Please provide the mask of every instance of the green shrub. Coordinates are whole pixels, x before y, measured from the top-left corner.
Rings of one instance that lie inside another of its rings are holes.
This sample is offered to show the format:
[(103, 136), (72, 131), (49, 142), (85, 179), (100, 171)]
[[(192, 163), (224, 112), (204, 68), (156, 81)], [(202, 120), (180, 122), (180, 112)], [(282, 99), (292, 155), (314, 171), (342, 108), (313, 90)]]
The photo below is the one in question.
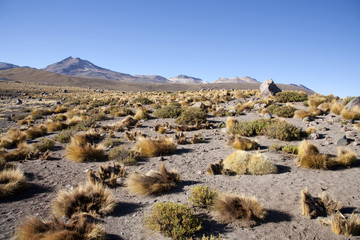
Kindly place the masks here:
[(279, 102), (283, 103), (290, 102), (302, 102), (307, 100), (308, 99), (307, 94), (303, 93), (304, 92), (288, 91), (284, 91), (277, 93), (275, 96), (276, 101)]
[(141, 97), (134, 99), (134, 103), (139, 103), (143, 105), (145, 105), (152, 104), (153, 102), (147, 98), (145, 97)]
[(44, 151), (50, 150), (54, 147), (55, 143), (53, 140), (46, 138), (42, 138), (39, 143), (35, 144), (34, 143), (34, 147), (35, 151), (42, 152), (46, 152)]
[(282, 146), (282, 151), (286, 153), (293, 154), (297, 155), (298, 151), (298, 150), (297, 146), (287, 145), (283, 147)]
[(191, 191), (191, 195), (189, 199), (191, 203), (195, 206), (202, 207), (207, 207), (213, 204), (214, 200), (217, 195), (217, 193), (215, 190), (211, 190), (210, 187), (206, 186), (202, 186), (196, 185)]
[(163, 107), (159, 109), (154, 112), (154, 116), (158, 117), (159, 118), (175, 118), (179, 116), (182, 112), (182, 109), (180, 104), (171, 104), (169, 105), (163, 106)]
[(133, 166), (137, 164), (137, 160), (139, 159), (139, 155), (138, 153), (127, 148), (123, 146), (119, 146), (119, 147), (112, 148), (109, 153), (109, 159), (111, 160), (120, 162), (127, 166)]
[(297, 128), (297, 127), (287, 123), (284, 121), (275, 121), (269, 125), (266, 130), (266, 135), (270, 136), (270, 137), (284, 141), (288, 141), (300, 139), (301, 135), (301, 129)]
[(186, 205), (177, 203), (169, 202), (162, 203), (155, 203), (149, 216), (146, 216), (144, 220), (145, 223), (149, 229), (159, 231), (166, 236), (175, 239), (183, 239), (188, 236), (190, 236), (202, 228), (202, 221), (194, 215), (194, 212)]
[(207, 116), (206, 112), (199, 108), (190, 108), (192, 107), (185, 109), (176, 120), (175, 122), (178, 124), (183, 125), (193, 125), (197, 123), (202, 123), (206, 122), (206, 116)]
[(278, 144), (274, 144), (270, 146), (269, 149), (271, 151), (278, 151), (282, 150), (282, 146)]
[(266, 112), (270, 114), (274, 114), (274, 110), (280, 107), (281, 106), (274, 104), (269, 105), (266, 109), (267, 111)]
[(294, 113), (296, 110), (296, 108), (289, 106), (282, 106), (277, 108), (276, 107), (273, 111), (273, 115), (274, 114), (279, 117), (289, 118), (293, 118), (294, 117)]
[(104, 146), (108, 148), (109, 147), (115, 146), (120, 144), (121, 142), (121, 140), (117, 138), (107, 137), (103, 142)]
[(62, 143), (69, 143), (72, 136), (74, 135), (75, 131), (72, 129), (65, 129), (67, 130), (63, 130), (56, 135), (54, 139), (59, 142)]
[(271, 121), (272, 120), (268, 120), (260, 119), (258, 120), (249, 121), (239, 122), (235, 124), (235, 125), (228, 130), (229, 133), (234, 135), (239, 134), (243, 136), (247, 136), (247, 137), (256, 135), (263, 134), (267, 127), (270, 125)]

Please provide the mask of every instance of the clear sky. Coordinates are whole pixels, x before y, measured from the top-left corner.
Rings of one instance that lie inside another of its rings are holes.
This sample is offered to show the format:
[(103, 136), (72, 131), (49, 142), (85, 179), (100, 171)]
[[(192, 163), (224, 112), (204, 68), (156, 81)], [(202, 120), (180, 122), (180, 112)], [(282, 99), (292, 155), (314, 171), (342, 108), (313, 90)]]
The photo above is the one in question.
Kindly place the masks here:
[(99, 66), (120, 72), (132, 74), (160, 75), (168, 78), (181, 74), (193, 76), (211, 82), (221, 77), (250, 76), (261, 82), (271, 78), (277, 83), (300, 83), (322, 94), (333, 94), (342, 97), (360, 95), (360, 0), (216, 0), (126, 0), (87, 1), (77, 0), (0, 0), (0, 61), (20, 65), (41, 68), (70, 56), (88, 60)]

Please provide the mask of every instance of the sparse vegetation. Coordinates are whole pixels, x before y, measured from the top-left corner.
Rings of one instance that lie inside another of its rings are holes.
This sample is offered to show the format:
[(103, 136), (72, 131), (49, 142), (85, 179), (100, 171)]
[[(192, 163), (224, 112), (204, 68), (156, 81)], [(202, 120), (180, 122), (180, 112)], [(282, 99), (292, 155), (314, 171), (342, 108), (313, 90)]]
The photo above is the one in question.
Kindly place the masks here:
[(141, 156), (148, 157), (160, 156), (162, 155), (174, 153), (176, 149), (176, 145), (174, 141), (171, 137), (163, 137), (156, 139), (152, 139), (148, 137), (139, 137), (136, 142), (134, 148), (134, 150), (139, 152)]
[(71, 142), (67, 146), (65, 150), (65, 155), (68, 160), (76, 162), (93, 161), (98, 161), (103, 160), (106, 158), (104, 148), (101, 144), (99, 145), (93, 145), (87, 142), (85, 136), (86, 135), (75, 135), (75, 136), (71, 138)]
[(168, 105), (164, 106), (157, 110), (153, 113), (154, 115), (155, 116), (159, 118), (175, 118), (179, 116), (182, 112), (183, 111), (180, 104), (173, 104), (175, 103)]

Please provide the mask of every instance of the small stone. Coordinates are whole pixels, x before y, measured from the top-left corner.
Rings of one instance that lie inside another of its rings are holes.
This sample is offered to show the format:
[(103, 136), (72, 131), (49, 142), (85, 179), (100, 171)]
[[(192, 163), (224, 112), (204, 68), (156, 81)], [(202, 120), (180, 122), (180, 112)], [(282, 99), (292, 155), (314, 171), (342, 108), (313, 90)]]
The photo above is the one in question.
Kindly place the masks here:
[(16, 100), (16, 105), (18, 105), (22, 104), (22, 101), (19, 99)]
[(320, 134), (318, 133), (311, 133), (309, 136), (310, 139), (315, 139), (313, 140), (318, 139), (320, 138)]
[(304, 117), (303, 120), (305, 122), (309, 122), (313, 121), (313, 118), (312, 118), (308, 116), (306, 117)]
[(65, 89), (64, 88), (63, 93), (68, 93), (68, 91), (69, 90)]
[(203, 109), (205, 107), (203, 103), (199, 102), (196, 102), (196, 103), (192, 105), (192, 107), (197, 108), (199, 108)]
[(345, 135), (341, 137), (334, 143), (338, 146), (345, 146), (349, 144), (349, 140), (347, 139)]
[(263, 117), (265, 118), (263, 119), (271, 119), (272, 117), (272, 115), (268, 113), (265, 113)]
[(200, 171), (197, 172), (198, 175), (200, 175), (204, 174), (204, 172), (200, 170)]

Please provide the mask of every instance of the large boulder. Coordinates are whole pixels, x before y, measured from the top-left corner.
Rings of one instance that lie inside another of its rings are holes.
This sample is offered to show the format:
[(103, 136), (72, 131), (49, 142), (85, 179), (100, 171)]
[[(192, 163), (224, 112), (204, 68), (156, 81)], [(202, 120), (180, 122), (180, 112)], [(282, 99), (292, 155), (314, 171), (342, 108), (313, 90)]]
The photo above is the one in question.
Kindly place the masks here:
[(272, 79), (271, 79), (264, 81), (260, 86), (260, 91), (263, 98), (267, 97), (268, 96), (273, 96), (277, 93), (282, 91), (281, 89), (277, 87), (277, 86)]
[(347, 108), (351, 110), (353, 107), (358, 106), (360, 109), (360, 97), (355, 97), (346, 105), (346, 109)]

